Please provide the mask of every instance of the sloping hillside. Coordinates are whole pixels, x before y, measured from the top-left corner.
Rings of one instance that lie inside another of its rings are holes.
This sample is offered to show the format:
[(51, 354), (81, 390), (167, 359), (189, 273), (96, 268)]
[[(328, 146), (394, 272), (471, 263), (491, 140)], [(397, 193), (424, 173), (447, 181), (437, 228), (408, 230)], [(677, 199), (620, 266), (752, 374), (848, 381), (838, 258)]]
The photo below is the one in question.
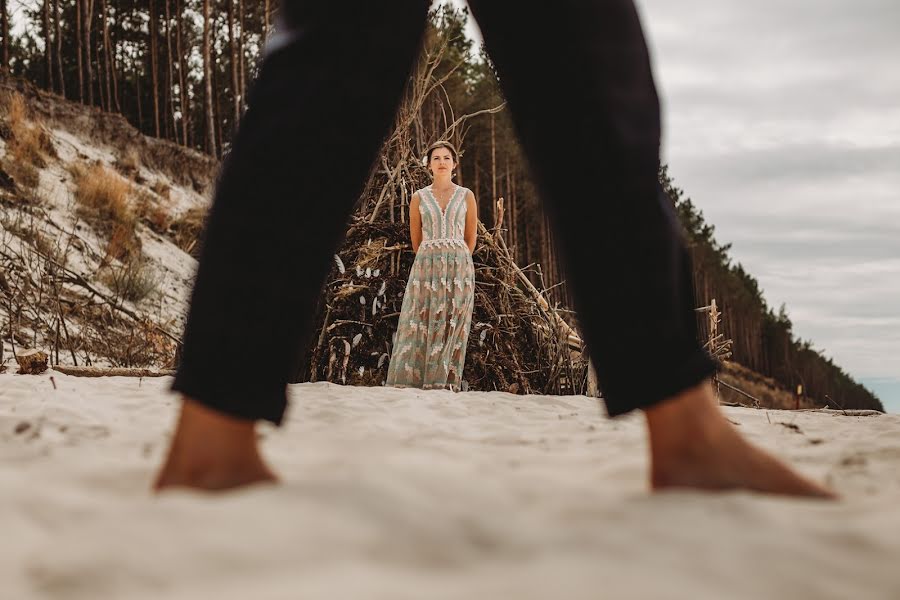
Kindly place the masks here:
[(0, 282), (3, 318), (8, 330), (3, 332), (3, 362), (8, 362), (13, 348), (34, 347), (50, 352), (52, 362), (122, 366), (160, 366), (171, 362), (175, 354), (175, 339), (180, 335), (196, 261), (189, 253), (195, 248), (217, 168), (216, 160), (174, 144), (142, 136), (121, 117), (60, 99), (18, 80), (0, 81)]

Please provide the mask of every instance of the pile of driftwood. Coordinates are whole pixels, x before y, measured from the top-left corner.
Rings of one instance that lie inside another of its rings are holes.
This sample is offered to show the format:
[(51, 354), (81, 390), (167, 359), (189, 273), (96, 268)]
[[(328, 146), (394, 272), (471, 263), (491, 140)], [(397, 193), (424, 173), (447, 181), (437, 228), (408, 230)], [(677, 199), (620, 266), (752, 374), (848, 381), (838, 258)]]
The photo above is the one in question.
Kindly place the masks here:
[[(449, 140), (462, 149), (470, 119), (502, 110), (503, 105), (457, 116), (442, 86), (460, 65), (446, 63), (450, 39), (433, 34), (426, 39), (421, 60), (417, 63), (396, 118), (393, 131), (385, 142), (327, 280), (316, 319), (316, 333), (297, 373), (296, 381), (326, 381), (357, 385), (380, 385), (385, 381), (408, 276), (414, 259), (407, 222), (411, 192), (430, 184), (431, 178), (421, 161), (426, 148), (435, 140)], [(502, 238), (502, 216), (487, 229), (479, 223), (478, 241), (473, 257), (476, 272), (475, 303), (463, 377), (465, 389), (551, 394), (596, 393), (596, 386), (588, 384), (588, 366), (580, 339), (512, 258)], [(503, 214), (501, 199), (495, 214)], [(538, 270), (531, 277), (541, 282)]]
[[(478, 242), (473, 257), (476, 274), (475, 303), (463, 377), (467, 389), (549, 394), (590, 393), (587, 360), (578, 336), (514, 262), (500, 235), (501, 218), (489, 231), (479, 222)], [(381, 385), (385, 381), (407, 280), (415, 256), (411, 246), (408, 224), (396, 219), (392, 222), (386, 210), (380, 219), (371, 220), (371, 215), (357, 213), (340, 250), (326, 284), (317, 317), (316, 334), (297, 379), (303, 381), (326, 381), (354, 385)], [(424, 170), (415, 171), (420, 186), (426, 184)]]

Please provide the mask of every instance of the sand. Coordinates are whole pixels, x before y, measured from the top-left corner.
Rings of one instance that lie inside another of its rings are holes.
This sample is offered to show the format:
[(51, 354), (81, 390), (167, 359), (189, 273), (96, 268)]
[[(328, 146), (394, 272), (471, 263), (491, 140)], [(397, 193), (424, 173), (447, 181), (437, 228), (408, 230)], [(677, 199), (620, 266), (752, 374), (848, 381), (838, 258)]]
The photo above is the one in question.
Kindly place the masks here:
[(749, 438), (787, 459), (797, 469), (838, 489), (844, 500), (832, 503), (770, 497), (749, 493), (647, 492), (644, 425), (639, 415), (609, 421), (595, 399), (346, 387), (326, 383), (291, 386), (292, 407), (283, 429), (264, 428), (264, 449), (285, 483), (215, 496), (182, 491), (153, 497), (148, 490), (172, 428), (178, 400), (167, 391), (170, 379), (78, 378), (51, 372), (40, 376), (0, 375), (0, 598), (148, 598), (730, 598), (900, 598), (900, 415), (865, 417), (728, 408), (727, 414)]

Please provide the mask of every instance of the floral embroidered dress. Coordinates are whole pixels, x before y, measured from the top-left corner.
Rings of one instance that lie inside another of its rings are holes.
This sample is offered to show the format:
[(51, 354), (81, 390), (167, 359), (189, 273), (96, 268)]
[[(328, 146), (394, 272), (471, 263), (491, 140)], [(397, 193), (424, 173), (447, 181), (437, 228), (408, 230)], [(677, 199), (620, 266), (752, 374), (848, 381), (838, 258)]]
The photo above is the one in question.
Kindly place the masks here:
[(469, 249), (464, 239), (468, 189), (458, 185), (443, 211), (429, 186), (418, 191), (423, 238), (412, 266), (403, 301), (386, 381), (386, 385), (399, 387), (442, 388), (458, 391), (461, 382), (474, 302), (474, 267)]

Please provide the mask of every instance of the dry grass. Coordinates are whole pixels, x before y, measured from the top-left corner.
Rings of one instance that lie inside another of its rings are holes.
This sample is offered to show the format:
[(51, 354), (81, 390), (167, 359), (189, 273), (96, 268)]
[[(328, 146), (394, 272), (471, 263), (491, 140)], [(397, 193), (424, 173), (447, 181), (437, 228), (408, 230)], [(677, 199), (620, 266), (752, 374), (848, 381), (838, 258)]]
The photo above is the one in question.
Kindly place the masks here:
[(207, 211), (205, 208), (192, 208), (171, 222), (170, 229), (173, 235), (173, 240), (179, 248), (190, 254), (195, 254), (199, 246), (199, 242), (205, 223)]
[(137, 255), (140, 249), (140, 244), (136, 232), (137, 218), (128, 203), (128, 197), (131, 190), (129, 183), (99, 164), (94, 164), (89, 166), (75, 165), (71, 169), (76, 185), (75, 197), (77, 202), (77, 213), (98, 231), (107, 237), (108, 243), (106, 260), (112, 259), (126, 260)]
[(163, 235), (168, 233), (172, 222), (172, 219), (167, 209), (159, 205), (156, 197), (145, 191), (140, 191), (136, 205), (136, 213), (139, 220), (145, 224), (152, 230), (157, 233)]
[(15, 159), (10, 159), (9, 154), (3, 162), (3, 168), (12, 179), (16, 186), (29, 195), (35, 191), (39, 184), (39, 170), (32, 165)]
[(12, 93), (0, 99), (0, 134), (7, 141), (6, 154), (3, 160), (2, 168), (22, 191), (31, 195), (39, 185), (39, 170), (46, 167), (48, 157), (56, 157), (56, 153), (49, 135), (40, 123), (30, 118), (24, 99), (19, 93)]
[(158, 233), (163, 234), (167, 232), (171, 224), (171, 218), (168, 212), (163, 207), (153, 206), (145, 213), (144, 217), (147, 224), (152, 230)]
[(169, 198), (171, 188), (168, 184), (161, 180), (157, 180), (153, 185), (151, 189), (155, 193), (161, 197), (168, 200)]
[(138, 175), (141, 163), (137, 152), (133, 150), (130, 150), (118, 156), (113, 166), (121, 174), (126, 178), (133, 179)]
[(9, 143), (9, 150), (14, 151), (17, 157), (30, 163), (39, 168), (45, 168), (47, 157), (56, 157), (56, 153), (49, 135), (40, 122), (30, 116), (23, 97), (16, 93), (11, 95), (5, 104), (6, 110), (4, 115), (7, 123), (10, 136)]
[(90, 165), (87, 161), (87, 157), (79, 152), (77, 157), (81, 160), (70, 162), (66, 167), (76, 184), (81, 178), (86, 176)]
[(113, 259), (127, 263), (131, 262), (140, 255), (141, 247), (140, 241), (137, 237), (133, 224), (129, 225), (125, 225), (117, 223), (113, 227), (108, 240), (105, 257), (102, 262), (107, 265)]
[(80, 165), (73, 169), (76, 187), (75, 197), (78, 203), (79, 215), (92, 222), (104, 226), (105, 232), (110, 232), (114, 224), (133, 224), (135, 220), (134, 215), (128, 205), (129, 184), (99, 164), (94, 164), (87, 167)]

